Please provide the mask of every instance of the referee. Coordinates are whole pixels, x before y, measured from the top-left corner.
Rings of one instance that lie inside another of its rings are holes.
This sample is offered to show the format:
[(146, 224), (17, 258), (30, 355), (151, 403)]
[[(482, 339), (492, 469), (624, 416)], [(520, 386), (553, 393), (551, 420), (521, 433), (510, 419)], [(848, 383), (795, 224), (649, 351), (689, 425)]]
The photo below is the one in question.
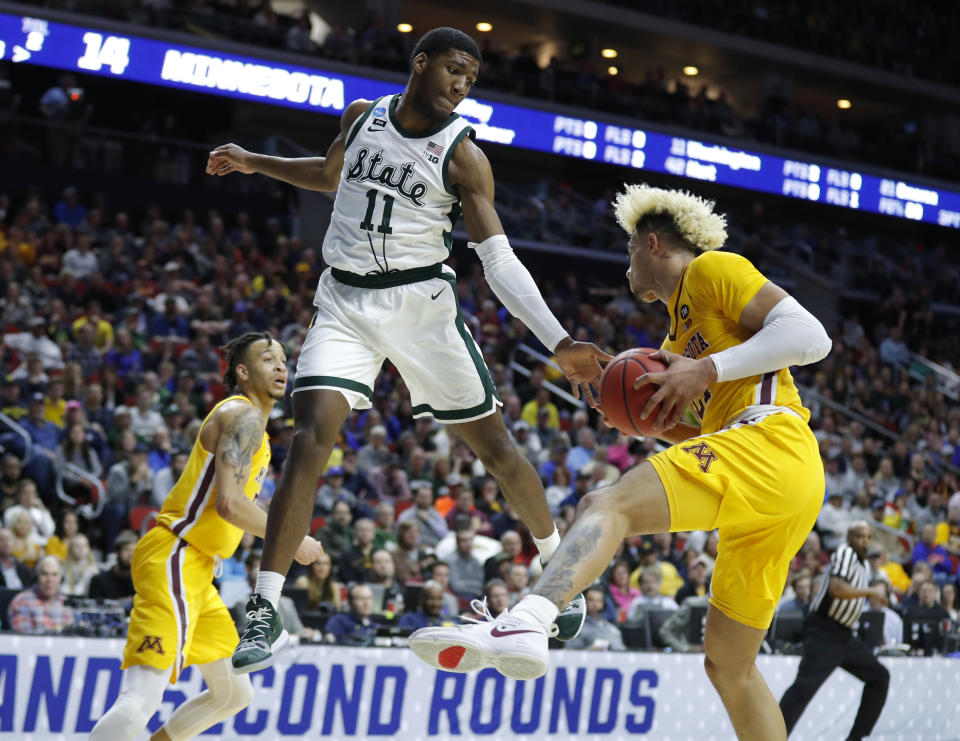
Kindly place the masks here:
[(870, 647), (851, 633), (862, 612), (866, 596), (884, 605), (888, 602), (884, 584), (878, 584), (868, 588), (870, 567), (865, 560), (871, 537), (870, 525), (864, 521), (856, 521), (847, 529), (847, 543), (838, 547), (830, 559), (829, 570), (825, 572), (818, 592), (813, 600), (804, 627), (803, 653), (796, 679), (780, 701), (788, 735), (811, 699), (836, 667), (840, 667), (865, 683), (859, 710), (846, 741), (857, 741), (870, 734), (882, 710), (888, 690), (889, 672), (878, 661)]

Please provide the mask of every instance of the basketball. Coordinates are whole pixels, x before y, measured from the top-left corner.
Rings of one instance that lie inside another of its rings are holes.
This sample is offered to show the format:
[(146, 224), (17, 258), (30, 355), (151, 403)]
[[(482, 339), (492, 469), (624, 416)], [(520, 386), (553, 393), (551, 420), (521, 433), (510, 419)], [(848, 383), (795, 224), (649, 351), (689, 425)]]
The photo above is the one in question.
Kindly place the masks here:
[(659, 411), (659, 406), (644, 420), (639, 417), (649, 398), (654, 394), (658, 387), (650, 383), (638, 389), (633, 388), (634, 381), (645, 373), (665, 371), (666, 367), (663, 363), (649, 356), (657, 351), (651, 348), (637, 348), (622, 352), (604, 368), (600, 382), (600, 408), (609, 423), (624, 434), (638, 436), (654, 436), (653, 425)]

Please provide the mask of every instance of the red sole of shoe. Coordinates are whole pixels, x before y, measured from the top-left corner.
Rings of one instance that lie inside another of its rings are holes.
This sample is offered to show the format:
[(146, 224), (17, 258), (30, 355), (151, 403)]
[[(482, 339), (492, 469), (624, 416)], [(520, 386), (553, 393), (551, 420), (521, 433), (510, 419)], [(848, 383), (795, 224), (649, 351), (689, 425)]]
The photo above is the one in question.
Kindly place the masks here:
[(465, 648), (461, 646), (451, 646), (439, 652), (438, 657), (438, 662), (444, 669), (453, 669), (457, 667), (466, 652)]

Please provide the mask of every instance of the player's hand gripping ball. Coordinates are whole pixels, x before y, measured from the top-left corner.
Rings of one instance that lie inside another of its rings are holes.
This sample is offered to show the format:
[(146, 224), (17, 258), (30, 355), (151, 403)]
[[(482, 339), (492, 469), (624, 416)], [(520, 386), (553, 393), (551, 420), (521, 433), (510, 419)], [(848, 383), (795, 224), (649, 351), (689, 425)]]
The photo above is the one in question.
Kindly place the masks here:
[(600, 408), (608, 423), (625, 434), (633, 436), (655, 436), (653, 425), (659, 414), (660, 406), (655, 407), (645, 420), (639, 416), (650, 397), (656, 392), (659, 387), (649, 383), (635, 390), (634, 381), (645, 373), (663, 372), (667, 365), (649, 356), (658, 351), (650, 348), (636, 348), (619, 353), (605, 368), (600, 378)]

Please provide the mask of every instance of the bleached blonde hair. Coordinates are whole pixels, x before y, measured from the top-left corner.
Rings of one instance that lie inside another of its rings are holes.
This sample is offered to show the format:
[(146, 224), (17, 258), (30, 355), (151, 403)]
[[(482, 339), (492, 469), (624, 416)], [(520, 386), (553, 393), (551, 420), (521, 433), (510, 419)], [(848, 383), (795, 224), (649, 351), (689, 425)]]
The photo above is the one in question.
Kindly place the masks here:
[(617, 194), (613, 202), (616, 217), (621, 227), (631, 236), (643, 221), (659, 216), (671, 222), (676, 232), (690, 247), (699, 252), (721, 249), (727, 237), (725, 216), (714, 212), (714, 202), (681, 190), (669, 190), (641, 184), (628, 184), (623, 191)]

